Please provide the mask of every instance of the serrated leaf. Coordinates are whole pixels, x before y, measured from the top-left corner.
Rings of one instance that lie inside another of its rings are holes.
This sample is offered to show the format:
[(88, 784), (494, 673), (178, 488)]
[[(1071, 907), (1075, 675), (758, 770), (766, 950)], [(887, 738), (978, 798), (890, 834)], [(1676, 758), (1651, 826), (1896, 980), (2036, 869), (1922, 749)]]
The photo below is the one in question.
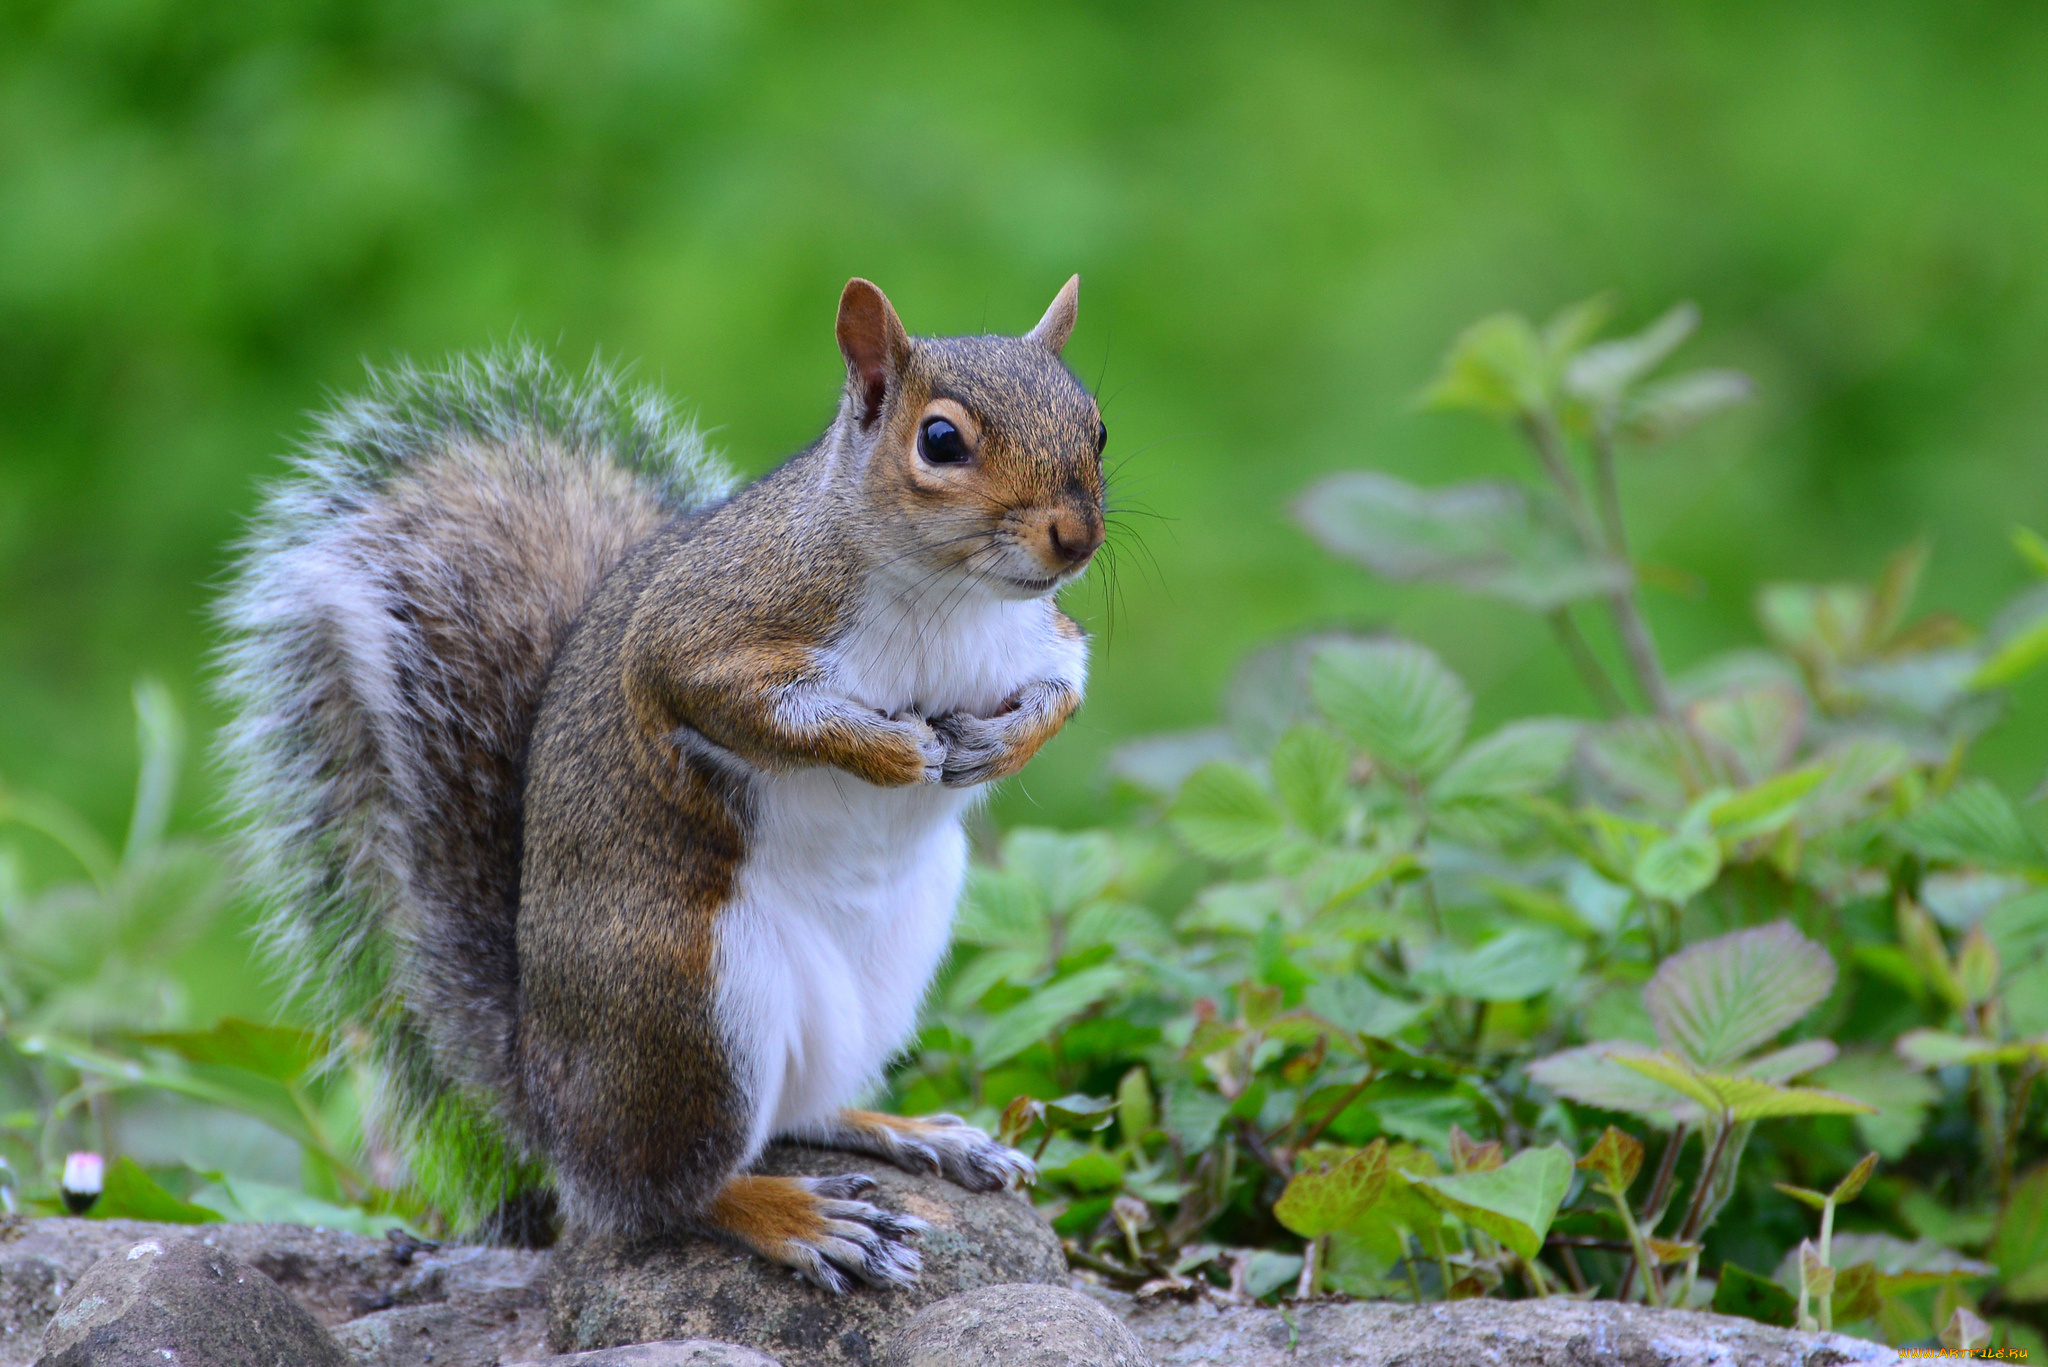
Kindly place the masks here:
[(1624, 403), (1614, 431), (1624, 439), (1643, 444), (1653, 444), (1676, 436), (1712, 415), (1749, 401), (1755, 394), (1755, 383), (1742, 372), (1724, 369), (1702, 369), (1644, 386)]
[(1645, 1152), (1643, 1142), (1611, 1125), (1605, 1128), (1600, 1138), (1586, 1155), (1578, 1160), (1576, 1166), (1594, 1175), (1601, 1191), (1614, 1196), (1624, 1195), (1640, 1170)]
[(1590, 775), (1622, 801), (1669, 813), (1683, 811), (1697, 796), (1724, 783), (1729, 776), (1693, 733), (1674, 722), (1639, 717), (1588, 729), (1580, 750)]
[(977, 864), (970, 869), (966, 895), (953, 929), (954, 939), (971, 946), (1016, 948), (1043, 945), (1046, 935), (1046, 908), (1038, 891), (1022, 875)]
[(1345, 743), (1322, 728), (1305, 726), (1294, 728), (1282, 737), (1271, 759), (1271, 776), (1282, 801), (1298, 827), (1321, 840), (1336, 832), (1345, 817), (1351, 754)]
[(1675, 834), (1657, 839), (1646, 847), (1637, 858), (1630, 872), (1631, 881), (1644, 895), (1680, 906), (1713, 883), (1722, 866), (1719, 843), (1704, 836)]
[(1699, 320), (1698, 308), (1689, 301), (1679, 303), (1637, 334), (1587, 347), (1571, 360), (1565, 371), (1566, 391), (1602, 409), (1616, 406), (1626, 390), (1661, 364), (1695, 329)]
[(1783, 769), (1797, 752), (1806, 728), (1807, 706), (1803, 692), (1787, 680), (1764, 680), (1738, 687), (1693, 703), (1686, 716), (1696, 732), (1721, 750), (1733, 763), (1735, 776), (1744, 784), (1755, 784)]
[(1570, 761), (1580, 728), (1578, 723), (1563, 719), (1543, 718), (1511, 723), (1475, 742), (1454, 760), (1431, 786), (1431, 798), (1440, 803), (1486, 798), (1505, 798), (1542, 790), (1557, 781)]
[(1330, 1024), (1363, 1035), (1384, 1038), (1394, 1036), (1420, 1016), (1425, 1008), (1423, 1004), (1392, 997), (1377, 990), (1360, 975), (1346, 974), (1327, 979), (1309, 988), (1304, 998), (1304, 1006)]
[(1818, 1039), (1801, 1041), (1742, 1063), (1732, 1070), (1739, 1074), (1772, 1082), (1787, 1082), (1803, 1073), (1827, 1064), (1837, 1056), (1838, 1049), (1831, 1041)]
[(1479, 481), (1431, 490), (1378, 471), (1349, 471), (1327, 477), (1311, 486), (1294, 505), (1297, 520), (1322, 546), (1392, 580), (1447, 582), (1539, 612), (1626, 588), (1631, 580), (1627, 565), (1585, 553), (1553, 499), (1510, 481)]
[(2048, 1301), (2048, 1165), (2030, 1169), (2013, 1182), (2000, 1213), (1997, 1229), (1986, 1252), (2001, 1274), (2001, 1292), (2005, 1299), (2026, 1303)]
[(1423, 1178), (1415, 1184), (1419, 1191), (1454, 1215), (1489, 1234), (1527, 1260), (1537, 1256), (1560, 1203), (1571, 1183), (1573, 1156), (1560, 1144), (1519, 1152), (1502, 1167), (1488, 1172)]
[(1371, 758), (1395, 770), (1428, 778), (1440, 771), (1455, 756), (1465, 736), (1473, 701), (1463, 682), (1427, 648), (1411, 642), (1391, 640), (1327, 645), (1315, 655), (1310, 676), (1317, 706)]
[(1699, 1071), (1668, 1055), (1616, 1056), (1621, 1065), (1685, 1093), (1708, 1111), (1725, 1112), (1734, 1122), (1816, 1115), (1851, 1115), (1868, 1113), (1876, 1109), (1852, 1098), (1816, 1089), (1784, 1086), (1737, 1075)]
[(1734, 932), (1695, 945), (1666, 960), (1644, 991), (1644, 1002), (1666, 1047), (1704, 1069), (1716, 1069), (1732, 1064), (1804, 1016), (1832, 991), (1837, 971), (1828, 953), (1783, 920), (1758, 928)]
[(1988, 779), (1973, 777), (1961, 780), (1948, 793), (1900, 822), (1895, 833), (1903, 845), (1928, 859), (1979, 864), (1997, 868), (2030, 869), (2040, 867), (2044, 856), (2038, 843), (2024, 825), (2012, 802)]
[(1812, 1080), (1816, 1085), (1855, 1098), (1877, 1108), (1878, 1114), (1856, 1117), (1855, 1126), (1859, 1138), (1886, 1159), (1901, 1158), (1919, 1136), (1927, 1121), (1927, 1108), (1940, 1098), (1940, 1089), (1929, 1077), (1909, 1070), (1895, 1055), (1861, 1050), (1847, 1055), (1816, 1072)]
[(1105, 832), (1068, 833), (1034, 828), (1013, 829), (1002, 841), (1003, 870), (1023, 879), (1038, 892), (1044, 906), (1056, 914), (1065, 914), (1102, 893), (1115, 876), (1118, 862), (1114, 843)]
[(1354, 1153), (1333, 1168), (1295, 1174), (1272, 1209), (1275, 1218), (1292, 1231), (1307, 1238), (1355, 1229), (1388, 1185), (1387, 1144), (1383, 1138)]
[(1481, 1001), (1521, 1001), (1553, 989), (1575, 972), (1584, 954), (1578, 945), (1548, 932), (1524, 927), (1510, 930), (1473, 949), (1463, 950), (1445, 940), (1435, 943), (1416, 966), (1412, 975), (1417, 983), (1447, 995)]
[(1194, 852), (1220, 862), (1236, 862), (1270, 852), (1286, 836), (1283, 812), (1249, 772), (1234, 764), (1221, 762), (1205, 765), (1186, 780), (1170, 813), (1175, 829)]
[(1123, 987), (1127, 973), (1121, 967), (1105, 964), (1083, 970), (1040, 987), (1028, 997), (993, 1017), (975, 1035), (976, 1060), (982, 1068), (994, 1067), (1044, 1039), (1064, 1023), (1091, 1008)]
[(1661, 1128), (1670, 1128), (1676, 1120), (1697, 1119), (1700, 1108), (1684, 1093), (1622, 1065), (1622, 1057), (1646, 1056), (1656, 1052), (1631, 1041), (1612, 1040), (1554, 1053), (1529, 1066), (1529, 1075), (1551, 1091), (1586, 1105), (1638, 1115)]
[(1515, 313), (1500, 313), (1483, 318), (1466, 328), (1452, 344), (1437, 375), (1421, 396), (1425, 406), (1438, 409), (1464, 409), (1502, 418), (1538, 409), (1546, 402), (1547, 348), (1528, 321)]

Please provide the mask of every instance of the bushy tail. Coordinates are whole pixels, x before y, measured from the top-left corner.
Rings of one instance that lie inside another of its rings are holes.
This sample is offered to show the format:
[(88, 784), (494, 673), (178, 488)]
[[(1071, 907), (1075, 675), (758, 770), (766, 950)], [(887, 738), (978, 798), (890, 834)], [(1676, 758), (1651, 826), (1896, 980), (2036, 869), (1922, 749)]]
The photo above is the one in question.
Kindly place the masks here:
[(235, 715), (224, 740), (250, 875), (268, 907), (266, 944), (347, 1051), (366, 1053), (380, 1084), (379, 1113), (423, 1193), (461, 1229), (475, 1230), (545, 1179), (520, 1140), (519, 1099), (510, 1049), (516, 1017), (521, 766), (532, 717), (556, 650), (598, 581), (658, 524), (725, 493), (730, 475), (665, 403), (596, 366), (581, 381), (562, 375), (542, 352), (523, 347), (430, 373), (406, 367), (373, 377), (369, 393), (322, 418), (289, 477), (268, 490), (219, 613), (229, 631), (220, 686)]

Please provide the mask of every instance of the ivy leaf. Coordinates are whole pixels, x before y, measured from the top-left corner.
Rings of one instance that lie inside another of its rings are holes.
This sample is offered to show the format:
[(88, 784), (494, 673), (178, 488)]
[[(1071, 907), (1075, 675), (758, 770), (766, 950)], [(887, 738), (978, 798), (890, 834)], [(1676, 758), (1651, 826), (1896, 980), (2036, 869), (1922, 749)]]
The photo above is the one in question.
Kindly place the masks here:
[(1310, 678), (1314, 696), (1321, 711), (1375, 761), (1401, 772), (1427, 777), (1440, 771), (1457, 754), (1469, 722), (1473, 699), (1463, 683), (1430, 649), (1408, 641), (1388, 641), (1329, 644), (1315, 654)]
[(1183, 786), (1170, 814), (1176, 830), (1195, 853), (1227, 864), (1265, 854), (1278, 846), (1285, 835), (1284, 813), (1247, 770), (1229, 762), (1215, 762), (1198, 769)]
[(1832, 991), (1837, 971), (1829, 954), (1783, 920), (1758, 928), (1734, 932), (1705, 941), (1667, 959), (1645, 989), (1644, 1002), (1666, 1047), (1704, 1069), (1718, 1069), (1735, 1062), (1801, 1018)]
[(1323, 546), (1393, 581), (1443, 581), (1543, 613), (1580, 599), (1608, 594), (1627, 587), (1631, 577), (1625, 563), (1586, 554), (1551, 497), (1511, 481), (1478, 481), (1431, 490), (1377, 471), (1350, 471), (1329, 476), (1310, 487), (1294, 506), (1297, 520)]
[(1469, 746), (1432, 784), (1431, 797), (1439, 803), (1511, 797), (1544, 789), (1557, 781), (1570, 760), (1581, 727), (1568, 719), (1528, 719), (1507, 725)]
[(1343, 742), (1320, 727), (1295, 727), (1282, 737), (1271, 759), (1271, 775), (1276, 789), (1297, 826), (1318, 839), (1328, 839), (1344, 820), (1351, 752)]
[(1499, 1168), (1486, 1172), (1421, 1178), (1414, 1184), (1423, 1195), (1469, 1224), (1485, 1231), (1526, 1259), (1535, 1259), (1571, 1181), (1573, 1158), (1561, 1143), (1543, 1148), (1522, 1151)]
[(1594, 1175), (1600, 1190), (1611, 1196), (1624, 1196), (1640, 1169), (1646, 1151), (1640, 1140), (1610, 1125), (1606, 1128), (1592, 1149), (1576, 1163), (1577, 1167)]
[[(1840, 1267), (1836, 1274), (1831, 1303), (1832, 1323), (1838, 1326), (1876, 1318), (1880, 1311), (1882, 1300), (1882, 1277), (1876, 1268), (1867, 1262)], [(1835, 1260), (1840, 1263), (1841, 1259), (1838, 1253)]]
[(1289, 1229), (1308, 1239), (1334, 1232), (1355, 1230), (1385, 1189), (1388, 1181), (1387, 1142), (1381, 1137), (1335, 1166), (1295, 1174), (1273, 1208), (1274, 1217)]

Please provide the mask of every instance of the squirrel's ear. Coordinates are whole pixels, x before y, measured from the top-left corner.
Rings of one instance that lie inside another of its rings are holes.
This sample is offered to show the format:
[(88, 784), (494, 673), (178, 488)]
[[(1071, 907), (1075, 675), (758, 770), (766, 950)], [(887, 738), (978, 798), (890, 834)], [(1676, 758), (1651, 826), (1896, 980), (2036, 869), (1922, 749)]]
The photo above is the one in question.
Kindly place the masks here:
[(880, 415), (890, 385), (909, 356), (909, 338), (890, 302), (878, 287), (863, 278), (850, 279), (842, 293), (836, 325), (837, 339), (849, 370), (849, 379), (861, 404), (860, 421), (863, 428), (872, 425)]
[(1057, 355), (1061, 353), (1072, 332), (1077, 316), (1079, 275), (1070, 278), (1059, 292), (1039, 323), (1026, 335), (1026, 339), (1041, 344)]

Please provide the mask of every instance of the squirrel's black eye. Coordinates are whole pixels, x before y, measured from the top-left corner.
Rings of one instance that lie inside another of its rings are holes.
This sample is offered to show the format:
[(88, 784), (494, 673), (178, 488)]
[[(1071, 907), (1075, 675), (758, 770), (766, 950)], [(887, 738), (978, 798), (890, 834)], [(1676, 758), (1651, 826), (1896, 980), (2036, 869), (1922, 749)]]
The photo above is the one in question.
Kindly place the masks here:
[(1099, 457), (1106, 448), (1108, 437), (1106, 424), (1099, 421), (1096, 445), (1096, 453)]
[(971, 457), (966, 442), (956, 425), (941, 416), (927, 419), (920, 432), (919, 441), (920, 453), (927, 462), (937, 465), (966, 463)]

